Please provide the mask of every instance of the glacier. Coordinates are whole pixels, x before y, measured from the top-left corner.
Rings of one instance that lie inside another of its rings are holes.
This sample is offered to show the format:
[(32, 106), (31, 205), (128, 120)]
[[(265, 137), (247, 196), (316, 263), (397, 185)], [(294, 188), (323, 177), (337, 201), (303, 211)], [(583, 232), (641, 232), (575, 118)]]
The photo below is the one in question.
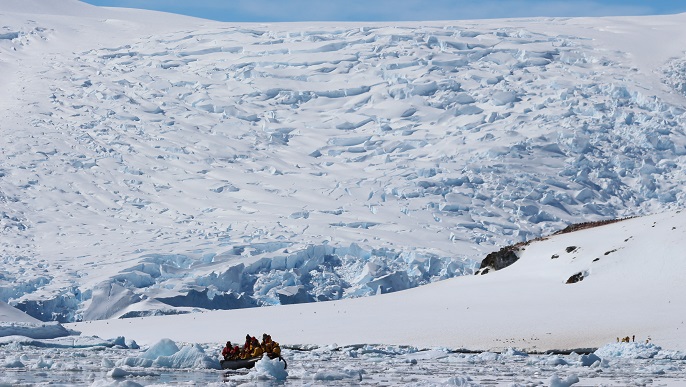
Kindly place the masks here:
[[(0, 54), (8, 96), (1, 100), (4, 162), (0, 165), (0, 230), (2, 234), (0, 299), (42, 321), (65, 322), (160, 315), (363, 297), (403, 290), (475, 272), (485, 255), (503, 246), (547, 235), (572, 223), (627, 217), (683, 208), (684, 197), (686, 49), (656, 49), (654, 55), (637, 55), (619, 35), (652, 37), (645, 26), (629, 30), (625, 19), (552, 19), (395, 23), (226, 24), (179, 17), (156, 19), (141, 11), (101, 9), (70, 0), (65, 10), (42, 14), (11, 8), (1, 14)], [(649, 18), (655, 29), (682, 32), (683, 15)]]

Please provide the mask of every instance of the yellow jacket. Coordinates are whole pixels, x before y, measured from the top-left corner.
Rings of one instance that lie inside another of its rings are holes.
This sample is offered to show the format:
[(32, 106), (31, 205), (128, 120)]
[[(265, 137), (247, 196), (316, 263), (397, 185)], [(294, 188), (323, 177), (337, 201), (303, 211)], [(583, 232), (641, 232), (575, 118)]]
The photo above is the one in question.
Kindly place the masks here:
[(277, 342), (273, 342), (272, 346), (272, 350), (271, 352), (276, 355), (279, 356), (281, 351), (280, 348), (279, 344)]

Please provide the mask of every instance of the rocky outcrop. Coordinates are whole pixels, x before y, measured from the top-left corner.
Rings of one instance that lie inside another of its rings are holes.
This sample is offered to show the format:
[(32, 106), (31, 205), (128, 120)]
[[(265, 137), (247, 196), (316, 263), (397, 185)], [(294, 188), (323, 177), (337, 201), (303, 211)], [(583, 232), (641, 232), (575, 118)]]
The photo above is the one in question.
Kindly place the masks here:
[(520, 244), (516, 244), (502, 248), (499, 251), (490, 253), (486, 257), (481, 263), (479, 270), (474, 274), (486, 274), (491, 271), (497, 271), (509, 266), (516, 262), (520, 258), (517, 254)]

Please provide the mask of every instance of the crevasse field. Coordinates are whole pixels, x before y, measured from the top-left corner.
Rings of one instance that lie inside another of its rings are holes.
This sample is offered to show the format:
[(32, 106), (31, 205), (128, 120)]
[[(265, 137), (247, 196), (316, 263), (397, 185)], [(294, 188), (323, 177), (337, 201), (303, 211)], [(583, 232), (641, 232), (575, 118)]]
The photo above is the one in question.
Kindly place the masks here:
[[(0, 0), (0, 147), (0, 382), (9, 385), (331, 385), (686, 386), (686, 282), (686, 216), (682, 211), (686, 197), (686, 16), (379, 23), (228, 24), (147, 11), (99, 8), (73, 0)], [(224, 374), (217, 368), (222, 343), (265, 332), (282, 343), (289, 368), (264, 360), (253, 371)], [(528, 241), (513, 250), (518, 259), (511, 267), (473, 276), (486, 255), (508, 245)], [(621, 218), (628, 220), (550, 237), (570, 224)], [(628, 335), (634, 342), (616, 343)]]

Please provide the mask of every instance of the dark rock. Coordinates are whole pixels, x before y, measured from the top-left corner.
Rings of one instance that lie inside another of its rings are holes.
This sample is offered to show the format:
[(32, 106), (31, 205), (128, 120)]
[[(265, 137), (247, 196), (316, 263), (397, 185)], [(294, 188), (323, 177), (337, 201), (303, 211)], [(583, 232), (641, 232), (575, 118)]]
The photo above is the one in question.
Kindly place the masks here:
[(511, 265), (516, 262), (519, 258), (516, 253), (519, 249), (518, 245), (504, 247), (496, 252), (489, 253), (481, 263), (480, 267), (476, 274), (485, 274), (491, 270), (495, 271), (500, 270)]
[(584, 278), (584, 273), (580, 272), (570, 276), (566, 282), (566, 284), (571, 284), (579, 282), (583, 280)]

